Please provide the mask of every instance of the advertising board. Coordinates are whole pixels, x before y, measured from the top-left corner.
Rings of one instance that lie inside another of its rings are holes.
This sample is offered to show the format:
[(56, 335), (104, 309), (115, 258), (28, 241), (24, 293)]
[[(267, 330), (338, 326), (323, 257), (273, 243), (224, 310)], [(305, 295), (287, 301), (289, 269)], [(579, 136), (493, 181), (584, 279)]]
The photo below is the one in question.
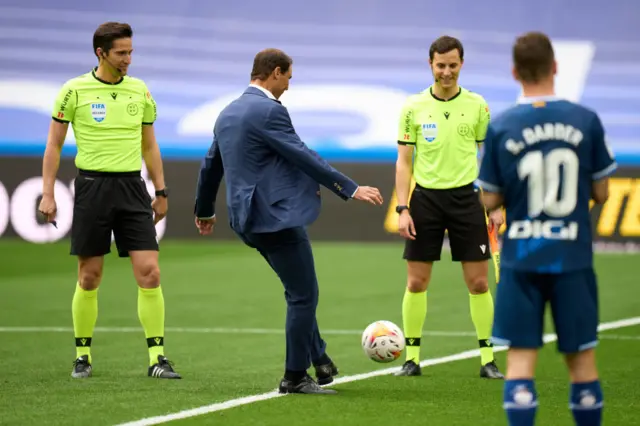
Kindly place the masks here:
[[(57, 228), (42, 222), (37, 213), (37, 207), (41, 194), (42, 183), (41, 172), (41, 160), (33, 157), (0, 157), (0, 237), (16, 237), (35, 243), (53, 242), (67, 237), (71, 227), (73, 200), (73, 181), (76, 171), (72, 159), (62, 159), (55, 190), (58, 207)], [(380, 164), (355, 163), (351, 164), (336, 164), (337, 168), (361, 184), (379, 187), (386, 202), (382, 207), (376, 207), (352, 200), (345, 202), (327, 190), (323, 189), (323, 211), (319, 219), (309, 229), (311, 237), (316, 240), (351, 241), (400, 241), (397, 231), (397, 216), (395, 212), (394, 165), (386, 163)], [(592, 207), (593, 229), (597, 243), (604, 248), (640, 248), (640, 168), (623, 167), (610, 179), (610, 196), (608, 202), (602, 206), (596, 205)], [(199, 163), (195, 161), (165, 161), (166, 181), (171, 190), (168, 217), (157, 225), (158, 237), (183, 239), (200, 238), (193, 223), (193, 206)], [(214, 239), (234, 239), (234, 235), (228, 224), (225, 202), (224, 183), (219, 194), (216, 208), (218, 220)], [(144, 172), (148, 190), (153, 194), (153, 185)]]
[[(72, 159), (65, 158), (61, 160), (55, 192), (58, 209), (57, 218), (58, 229), (43, 222), (37, 213), (42, 188), (41, 159), (34, 157), (0, 157), (0, 237), (17, 237), (35, 243), (53, 242), (68, 236), (71, 226), (73, 202), (73, 182), (76, 172)], [(309, 230), (313, 239), (374, 241), (394, 239), (384, 229), (383, 225), (386, 213), (386, 206), (377, 207), (352, 200), (345, 202), (327, 190), (323, 190), (323, 211), (320, 218)], [(165, 179), (170, 190), (168, 216), (157, 225), (158, 238), (201, 238), (194, 225), (193, 209), (196, 183), (200, 164), (196, 161), (164, 161)], [(386, 199), (392, 193), (394, 178), (394, 167), (388, 164), (380, 165), (360, 163), (356, 164), (337, 164), (338, 168), (361, 184), (379, 187)], [(224, 182), (219, 193), (216, 209), (217, 219), (215, 239), (236, 238), (229, 228), (225, 203)], [(143, 170), (149, 193), (153, 193), (154, 187)]]

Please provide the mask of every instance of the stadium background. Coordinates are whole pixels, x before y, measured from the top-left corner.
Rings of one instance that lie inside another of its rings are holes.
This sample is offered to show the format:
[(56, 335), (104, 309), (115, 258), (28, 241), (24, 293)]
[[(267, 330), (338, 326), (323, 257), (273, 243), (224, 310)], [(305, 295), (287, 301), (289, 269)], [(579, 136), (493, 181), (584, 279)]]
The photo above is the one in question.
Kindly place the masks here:
[[(609, 2), (606, 8), (599, 3), (549, 0), (527, 3), (493, 0), (478, 2), (455, 0), (446, 2), (412, 1), (399, 2), (352, 0), (348, 2), (330, 0), (309, 9), (304, 2), (284, 1), (269, 9), (257, 0), (238, 2), (155, 1), (152, 8), (145, 2), (114, 1), (104, 2), (58, 1), (52, 9), (47, 2), (6, 0), (0, 8), (0, 236), (16, 236), (32, 242), (56, 241), (67, 236), (71, 221), (74, 138), (71, 130), (67, 139), (58, 183), (59, 229), (39, 223), (36, 213), (41, 163), (53, 99), (63, 82), (95, 66), (90, 39), (97, 24), (107, 20), (129, 21), (135, 30), (132, 75), (145, 79), (157, 100), (159, 116), (156, 127), (171, 192), (169, 216), (158, 228), (161, 238), (197, 238), (191, 215), (196, 177), (200, 160), (209, 146), (212, 128), (217, 112), (246, 87), (254, 53), (267, 46), (282, 48), (294, 58), (294, 79), (283, 99), (302, 138), (335, 165), (361, 183), (379, 186), (388, 202), (377, 212), (355, 202), (348, 205), (326, 192), (324, 213), (310, 231), (315, 239), (344, 240), (386, 240), (395, 238), (392, 214), (396, 127), (400, 106), (408, 94), (422, 90), (429, 84), (428, 45), (436, 37), (445, 33), (460, 37), (466, 49), (461, 84), (487, 98), (494, 117), (516, 100), (519, 90), (510, 75), (510, 44), (516, 34), (533, 28), (548, 32), (554, 39), (560, 62), (559, 93), (595, 109), (602, 117), (612, 147), (623, 169), (614, 180), (612, 199), (603, 210), (594, 210), (594, 225), (600, 242), (625, 243), (628, 248), (640, 239), (640, 142), (637, 134), (640, 129), (640, 28), (632, 22), (640, 6), (620, 0)], [(234, 238), (226, 222), (223, 192), (219, 198), (217, 238)], [(432, 16), (448, 16), (436, 24)]]

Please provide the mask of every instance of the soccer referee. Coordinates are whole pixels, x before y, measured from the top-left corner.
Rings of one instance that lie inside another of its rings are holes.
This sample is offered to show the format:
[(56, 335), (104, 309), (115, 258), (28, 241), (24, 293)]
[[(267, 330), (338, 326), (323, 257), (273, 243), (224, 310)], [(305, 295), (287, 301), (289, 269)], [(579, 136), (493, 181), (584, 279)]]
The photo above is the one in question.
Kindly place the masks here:
[[(157, 114), (155, 101), (142, 80), (126, 76), (132, 53), (132, 29), (128, 24), (110, 22), (100, 25), (94, 33), (92, 46), (100, 64), (91, 71), (65, 83), (56, 99), (43, 162), (43, 196), (38, 210), (55, 225), (56, 207), (54, 188), (62, 148), (70, 122), (73, 126), (77, 148), (75, 162), (78, 172), (74, 182), (75, 196), (71, 234), (71, 254), (78, 257), (78, 278), (72, 303), (72, 313), (77, 354), (72, 371), (73, 378), (91, 377), (92, 371), (91, 344), (98, 311), (97, 293), (103, 273), (104, 255), (110, 253), (111, 237), (113, 231), (119, 257), (130, 257), (135, 278), (138, 284), (138, 315), (146, 336), (150, 362), (147, 375), (151, 377), (181, 379), (164, 355), (164, 324), (165, 310), (158, 263), (158, 247), (155, 224), (165, 216), (168, 208), (161, 156), (155, 137), (153, 125)], [(156, 190), (153, 202), (140, 175), (143, 157)]]
[[(402, 307), (404, 332), (406, 339), (406, 361), (396, 376), (417, 376), (422, 374), (419, 364), (421, 336), (427, 310), (427, 289), (430, 281), (433, 263), (440, 260), (445, 231), (448, 231), (452, 260), (462, 263), (463, 275), (468, 288), (471, 316), (478, 338), (481, 356), (480, 376), (484, 378), (503, 378), (495, 363), (490, 339), (494, 312), (493, 300), (488, 287), (488, 261), (490, 253), (485, 212), (473, 184), (478, 175), (477, 145), (483, 141), (490, 119), (489, 107), (483, 97), (458, 86), (458, 78), (463, 62), (463, 45), (455, 37), (443, 36), (433, 42), (429, 51), (430, 63), (435, 82), (426, 90), (409, 98), (404, 107), (399, 125), (398, 156), (396, 167), (396, 185), (400, 234), (407, 239), (403, 256), (408, 266), (408, 279)], [(499, 211), (491, 214), (490, 220), (498, 226), (504, 221)], [(417, 183), (408, 203), (412, 175)], [(414, 165), (414, 147), (416, 152)]]

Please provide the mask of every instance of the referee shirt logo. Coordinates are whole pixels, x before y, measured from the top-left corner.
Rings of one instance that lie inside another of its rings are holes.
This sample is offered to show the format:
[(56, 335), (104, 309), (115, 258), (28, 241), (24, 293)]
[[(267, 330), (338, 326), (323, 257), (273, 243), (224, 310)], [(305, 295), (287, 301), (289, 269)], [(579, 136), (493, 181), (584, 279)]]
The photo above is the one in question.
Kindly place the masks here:
[(460, 136), (464, 137), (468, 136), (471, 131), (471, 127), (468, 124), (464, 123), (460, 123), (457, 127), (457, 132)]
[(129, 103), (127, 106), (127, 113), (132, 116), (134, 116), (138, 114), (139, 110), (138, 106), (134, 103)]
[(422, 134), (424, 139), (428, 142), (432, 142), (436, 139), (438, 131), (437, 128), (437, 124), (435, 123), (424, 123), (426, 124), (422, 124)]
[(107, 110), (106, 109), (106, 105), (102, 103), (93, 103), (95, 104), (91, 104), (91, 113), (94, 120), (99, 123), (103, 121), (106, 117)]

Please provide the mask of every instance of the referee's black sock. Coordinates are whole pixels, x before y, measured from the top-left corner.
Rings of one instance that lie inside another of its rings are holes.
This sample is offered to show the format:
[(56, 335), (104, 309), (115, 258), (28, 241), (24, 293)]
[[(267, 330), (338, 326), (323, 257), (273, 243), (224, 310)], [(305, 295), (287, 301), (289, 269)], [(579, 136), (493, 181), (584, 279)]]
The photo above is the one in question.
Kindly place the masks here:
[(285, 370), (285, 374), (284, 377), (285, 379), (297, 384), (298, 383), (306, 376), (307, 372), (305, 371), (301, 371)]

